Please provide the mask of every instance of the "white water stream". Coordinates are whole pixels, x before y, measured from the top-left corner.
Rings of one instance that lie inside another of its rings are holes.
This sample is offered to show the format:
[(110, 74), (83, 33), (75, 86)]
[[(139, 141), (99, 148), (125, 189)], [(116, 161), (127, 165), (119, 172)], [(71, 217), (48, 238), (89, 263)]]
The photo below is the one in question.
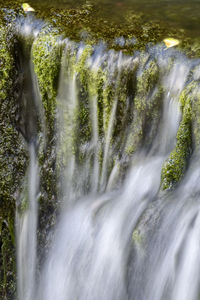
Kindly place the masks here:
[(37, 198), (39, 179), (37, 161), (35, 150), (32, 143), (29, 150), (30, 156), (30, 162), (28, 178), (29, 178), (28, 183), (26, 189), (24, 193), (24, 205), (27, 206), (24, 210), (24, 212), (18, 212), (16, 218), (17, 240), (17, 253), (18, 283), (18, 294), (20, 300), (32, 300), (35, 292), (36, 272), (36, 263), (37, 259), (36, 255), (37, 243), (37, 238), (36, 234), (37, 230), (37, 223), (38, 209)]
[[(161, 167), (175, 145), (177, 132), (181, 117), (178, 100), (188, 78), (190, 67), (182, 58), (176, 58), (170, 71), (159, 74), (164, 89), (163, 102), (160, 118), (153, 141), (148, 147), (144, 144), (133, 154), (129, 155), (121, 151), (121, 156), (114, 148), (121, 142), (120, 150), (124, 148), (135, 119), (127, 122), (127, 128), (115, 139), (113, 132), (116, 128), (118, 120), (117, 110), (122, 97), (118, 90), (121, 72), (128, 66), (128, 71), (138, 63), (139, 57), (130, 58), (114, 52), (98, 51), (84, 63), (93, 71), (101, 67), (108, 76), (108, 80), (114, 84), (115, 92), (113, 97), (107, 129), (99, 134), (98, 93), (88, 96), (88, 118), (91, 122), (91, 138), (81, 143), (79, 123), (81, 105), (79, 77), (77, 69), (70, 64), (67, 53), (73, 49), (78, 64), (83, 48), (79, 51), (67, 40), (63, 55), (57, 101), (59, 123), (58, 130), (59, 140), (56, 153), (64, 166), (62, 173), (62, 184), (60, 217), (55, 229), (53, 241), (39, 278), (35, 281), (36, 258), (37, 202), (36, 198), (38, 169), (34, 149), (30, 147), (29, 200), (29, 206), (22, 218), (17, 217), (18, 239), (18, 267), (19, 285), (18, 290), (19, 300), (127, 300), (198, 300), (200, 277), (199, 270), (200, 236), (199, 189), (192, 195), (192, 186), (198, 184), (199, 172), (195, 166), (185, 178), (184, 185), (180, 185), (176, 191), (164, 194), (160, 193)], [(159, 221), (151, 224), (154, 230), (142, 238), (143, 242), (136, 241), (133, 249), (132, 235), (141, 220), (144, 213), (153, 203), (152, 214), (158, 217)], [(159, 69), (165, 70), (165, 57), (160, 55), (157, 61)], [(157, 82), (152, 91), (145, 96), (147, 102), (151, 101), (158, 84)], [(145, 70), (151, 57), (149, 56), (145, 65), (138, 71), (137, 76)], [(125, 112), (133, 115), (134, 105), (129, 108), (128, 103)], [(82, 154), (83, 161), (78, 159), (77, 150)], [(128, 165), (124, 174), (122, 174), (123, 165)], [(127, 94), (126, 103), (131, 102)], [(126, 115), (127, 121), (130, 115)]]

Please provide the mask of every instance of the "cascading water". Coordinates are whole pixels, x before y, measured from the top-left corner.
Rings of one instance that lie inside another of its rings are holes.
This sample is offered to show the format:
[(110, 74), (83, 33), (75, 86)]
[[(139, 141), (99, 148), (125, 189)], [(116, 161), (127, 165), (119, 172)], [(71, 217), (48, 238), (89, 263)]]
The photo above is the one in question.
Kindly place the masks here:
[[(173, 151), (179, 153), (179, 138), (182, 127), (188, 125), (187, 113), (183, 105), (183, 93), (192, 93), (191, 98), (199, 97), (198, 61), (190, 61), (174, 50), (167, 50), (160, 46), (150, 48), (147, 53), (137, 53), (132, 57), (108, 49), (102, 44), (95, 47), (74, 43), (69, 40), (58, 41), (62, 49), (61, 68), (56, 103), (57, 133), (56, 159), (59, 184), (59, 217), (51, 235), (53, 236), (48, 254), (39, 270), (40, 276), (36, 279), (35, 274), (37, 267), (36, 244), (38, 173), (36, 150), (30, 145), (29, 204), (22, 217), (17, 216), (18, 242), (18, 294), (20, 300), (58, 300), (71, 299), (100, 300), (145, 299), (197, 300), (199, 296), (199, 225), (200, 221), (199, 208), (199, 171), (195, 163), (198, 159), (198, 151), (192, 156), (190, 167), (183, 181), (176, 190), (165, 192), (161, 191), (162, 181), (166, 184), (163, 168), (174, 163)], [(183, 158), (186, 162), (192, 152), (186, 148)], [(173, 171), (169, 168), (166, 177)], [(180, 139), (184, 143), (184, 133)], [(181, 165), (182, 172), (187, 168)], [(193, 88), (187, 88), (192, 82)]]
[[(145, 252), (148, 251), (148, 256), (144, 256), (144, 249), (140, 248), (142, 243), (135, 248), (134, 261), (131, 274), (130, 289), (132, 290), (131, 284), (134, 284), (134, 292), (136, 299), (171, 299), (198, 299), (199, 295), (199, 229), (198, 225), (199, 219), (199, 198), (198, 200), (199, 190), (198, 184), (199, 176), (199, 170), (195, 167), (193, 162), (188, 174), (183, 183), (176, 192), (172, 193), (168, 198), (165, 195), (155, 206), (149, 214), (147, 212), (147, 217), (145, 221), (149, 224), (155, 222), (148, 233), (148, 242), (145, 247)], [(141, 224), (141, 230), (144, 225), (145, 224)], [(150, 219), (151, 217), (154, 221), (152, 222)]]
[(32, 299), (34, 294), (35, 285), (36, 267), (36, 254), (37, 240), (36, 236), (37, 226), (37, 203), (38, 181), (38, 169), (36, 155), (34, 145), (30, 145), (30, 164), (28, 188), (28, 207), (25, 212), (21, 216), (19, 212), (16, 217), (17, 230), (18, 244), (18, 250), (17, 248), (18, 256), (18, 285), (19, 299)]

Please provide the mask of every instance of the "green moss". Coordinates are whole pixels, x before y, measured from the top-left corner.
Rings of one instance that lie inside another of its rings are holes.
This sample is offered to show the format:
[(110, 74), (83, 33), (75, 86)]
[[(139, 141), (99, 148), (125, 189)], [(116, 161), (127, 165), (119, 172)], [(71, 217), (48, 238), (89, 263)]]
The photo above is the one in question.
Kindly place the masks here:
[(79, 87), (79, 97), (78, 95), (79, 103), (79, 117), (80, 115), (79, 121), (77, 139), (77, 143), (82, 145), (90, 141), (92, 137), (92, 125), (91, 121), (90, 100), (89, 88), (90, 84), (90, 75), (91, 73), (89, 67), (87, 63), (87, 60), (90, 56), (92, 52), (93, 51), (91, 46), (86, 46), (77, 61), (75, 65), (75, 71), (77, 75), (77, 83)]
[[(75, 8), (66, 8), (66, 5), (60, 9), (58, 5), (45, 5), (41, 3), (33, 1), (32, 4), (36, 11), (34, 14), (39, 18), (46, 20), (56, 28), (58, 33), (73, 40), (78, 41), (84, 40), (85, 43), (92, 45), (96, 44), (101, 40), (107, 42), (109, 48), (123, 51), (124, 53), (131, 54), (135, 51), (140, 50), (145, 50), (147, 46), (162, 43), (163, 39), (167, 37), (171, 37), (179, 39), (180, 43), (177, 48), (183, 50), (189, 57), (200, 57), (200, 41), (199, 37), (191, 37), (181, 28), (172, 26), (163, 21), (154, 19), (147, 22), (147, 19), (145, 15), (139, 11), (129, 10), (130, 11), (125, 10), (119, 21), (115, 16), (111, 17), (102, 13), (103, 9), (102, 4), (98, 3), (90, 3), (75, 5), (70, 5)], [(26, 16), (21, 7), (23, 1), (12, 0), (6, 1), (0, 0), (0, 6), (7, 10), (6, 15), (0, 8), (0, 15), (5, 22), (12, 21), (16, 18), (16, 16), (22, 15)], [(122, 44), (117, 41), (122, 38), (124, 41)]]
[(177, 139), (175, 147), (168, 158), (165, 162), (162, 168), (161, 177), (161, 186), (163, 190), (172, 188), (175, 184), (179, 182), (183, 176), (187, 165), (187, 161), (191, 153), (192, 149), (192, 100), (191, 96), (189, 92), (190, 91), (190, 87), (183, 91), (180, 97), (180, 101), (182, 109), (182, 118), (177, 134), (176, 139)]
[[(171, 37), (179, 39), (180, 41), (178, 48), (184, 50), (186, 54), (192, 57), (200, 55), (200, 42), (198, 38), (194, 39), (187, 36), (185, 32), (180, 28), (174, 28), (163, 22), (155, 20), (144, 22), (144, 16), (141, 12), (130, 11), (122, 16), (123, 20), (120, 20), (106, 16), (102, 17), (102, 9), (101, 5), (97, 3), (80, 5), (75, 8), (51, 8), (39, 5), (34, 3), (38, 17), (48, 20), (52, 25), (58, 28), (58, 32), (73, 40), (78, 41), (83, 40), (87, 44), (93, 45), (98, 43), (101, 40), (106, 41), (109, 48), (123, 51), (124, 53), (131, 54), (137, 50), (145, 50), (148, 45), (154, 45), (162, 42), (164, 38)], [(123, 44), (117, 41), (122, 38), (124, 40)]]
[[(156, 85), (155, 84), (158, 80), (159, 75), (159, 71), (157, 63), (153, 60), (146, 66), (142, 74), (138, 79), (137, 84), (137, 92), (139, 95), (139, 97), (142, 97), (151, 92), (152, 88)], [(141, 105), (142, 105), (141, 101), (135, 101), (136, 106), (137, 107), (135, 108), (142, 109)], [(145, 65), (146, 63), (146, 58), (144, 64)]]
[[(62, 151), (83, 159), (82, 153), (78, 153), (78, 146), (91, 141), (92, 135), (91, 113), (90, 108), (92, 99), (97, 99), (98, 127), (99, 135), (103, 140), (107, 133), (113, 105), (117, 100), (116, 120), (115, 120), (111, 145), (119, 137), (119, 142), (123, 143), (119, 136), (123, 129), (124, 124), (132, 123), (131, 131), (126, 144), (126, 152), (131, 155), (144, 143), (149, 145), (154, 138), (159, 118), (163, 92), (159, 80), (159, 71), (156, 61), (150, 60), (148, 56), (142, 54), (140, 61), (141, 68), (136, 76), (138, 65), (132, 70), (125, 67), (120, 72), (116, 70), (113, 75), (105, 73), (103, 67), (93, 70), (87, 65), (87, 60), (93, 51), (93, 45), (101, 40), (106, 41), (109, 47), (132, 55), (133, 51), (145, 49), (148, 44), (156, 44), (160, 42), (167, 36), (172, 36), (181, 40), (180, 48), (185, 50), (189, 56), (199, 55), (199, 41), (192, 41), (178, 31), (169, 29), (153, 22), (144, 23), (142, 15), (131, 12), (125, 17), (126, 22), (122, 24), (107, 21), (99, 15), (97, 6), (86, 5), (75, 9), (55, 9), (47, 10), (38, 8), (37, 15), (51, 22), (59, 30), (51, 31), (51, 24), (47, 26), (39, 35), (33, 43), (32, 56), (45, 113), (48, 132), (48, 140), (47, 145), (43, 152), (39, 154), (41, 169), (41, 198), (39, 231), (44, 233), (49, 223), (47, 219), (52, 213), (56, 205), (56, 193), (57, 193), (55, 168), (56, 154), (56, 139), (54, 135), (55, 123), (57, 87), (61, 58), (62, 47), (59, 42), (61, 34), (76, 41), (84, 40), (87, 45), (77, 61), (75, 53), (69, 54), (70, 66), (70, 76), (76, 76), (76, 83), (80, 91), (78, 107), (69, 118), (69, 112), (65, 110), (64, 114), (65, 130), (69, 126), (69, 122), (79, 124), (73, 126), (73, 132), (63, 132), (69, 138), (64, 141)], [(1, 119), (0, 136), (0, 203), (1, 207), (0, 218), (0, 237), (1, 249), (0, 268), (1, 286), (0, 299), (12, 298), (15, 291), (14, 281), (15, 275), (14, 258), (15, 252), (14, 243), (14, 220), (15, 202), (18, 197), (20, 181), (24, 176), (27, 157), (24, 145), (13, 125), (16, 113), (16, 104), (11, 95), (12, 89), (14, 62), (8, 38), (10, 34), (5, 27), (1, 27), (0, 32), (0, 115)], [(183, 115), (177, 135), (177, 144), (162, 168), (162, 188), (166, 189), (171, 187), (181, 179), (184, 173), (191, 150), (193, 135), (195, 145), (200, 145), (200, 105), (199, 94), (192, 98), (192, 90), (187, 89), (183, 92), (180, 100), (182, 105)], [(6, 25), (15, 19), (18, 14), (23, 14), (18, 4), (11, 0), (7, 5), (6, 16), (0, 9), (0, 16)], [(103, 149), (98, 149), (99, 164), (102, 164), (103, 156)], [(109, 162), (109, 167), (119, 161), (117, 157)], [(134, 106), (134, 114), (130, 117), (128, 113), (131, 106)], [(139, 235), (136, 231), (133, 235), (133, 239), (139, 241)], [(22, 212), (26, 207), (26, 197), (21, 205)], [(118, 43), (117, 38), (125, 39), (123, 43)], [(32, 41), (27, 44), (29, 49)], [(124, 119), (127, 113), (129, 119)], [(41, 237), (44, 243), (45, 238)]]
[(199, 83), (197, 82), (193, 82), (192, 85), (191, 98), (192, 96), (192, 121), (193, 137), (194, 147), (195, 151), (199, 151), (200, 145), (200, 90)]
[[(161, 99), (163, 93), (159, 83), (159, 70), (156, 62), (152, 59), (148, 64), (147, 61), (148, 58), (142, 55), (141, 56), (141, 68), (139, 71), (139, 75), (137, 79), (136, 88), (136, 92), (134, 100), (133, 121), (132, 120), (131, 130), (128, 136), (126, 144), (125, 151), (128, 155), (133, 154), (141, 145), (144, 139), (146, 132), (146, 127), (151, 128), (152, 124), (151, 123), (159, 120), (159, 114), (162, 103)], [(154, 120), (153, 116), (157, 116)]]
[(54, 125), (55, 114), (56, 104), (56, 100), (58, 81), (59, 72), (60, 68), (61, 54), (62, 47), (59, 43), (59, 36), (57, 36), (52, 33), (41, 33), (35, 40), (33, 44), (32, 50), (32, 54), (34, 66), (35, 74), (36, 72), (39, 87), (45, 112), (47, 123), (51, 130)]
[(58, 120), (58, 126), (60, 126), (60, 133), (58, 137), (57, 148), (57, 167), (58, 173), (62, 173), (63, 167), (66, 167), (67, 163), (71, 161), (72, 155), (76, 154), (76, 135), (77, 127), (78, 107), (76, 91), (72, 98), (70, 86), (74, 85), (74, 89), (76, 85), (76, 76), (75, 72), (76, 56), (73, 48), (70, 43), (63, 52), (61, 60), (61, 74), (60, 78), (64, 80), (64, 82), (61, 81), (61, 85), (64, 89), (64, 91), (61, 90), (59, 96), (57, 100), (57, 108), (60, 116), (60, 120)]
[(110, 119), (112, 106), (115, 99), (114, 100), (115, 92), (115, 86), (114, 82), (110, 82), (108, 80), (105, 84), (105, 86), (103, 92), (103, 125), (105, 137), (108, 130), (109, 121)]
[(78, 87), (79, 93), (78, 97), (79, 101), (78, 106), (79, 111), (75, 114), (77, 114), (76, 119), (77, 117), (78, 126), (76, 138), (79, 145), (84, 144), (92, 140), (92, 113), (93, 101), (97, 101), (96, 106), (98, 117), (98, 130), (101, 135), (102, 129), (103, 118), (102, 114), (103, 104), (102, 106), (103, 98), (102, 94), (103, 92), (103, 87), (105, 79), (104, 73), (100, 67), (94, 70), (89, 65), (87, 60), (91, 57), (94, 48), (89, 45), (85, 47), (80, 55), (77, 59), (74, 59), (74, 55), (70, 55), (69, 60), (70, 68), (72, 76), (76, 73), (76, 83)]
[(198, 81), (192, 81), (187, 85), (183, 91), (180, 96), (180, 102), (182, 113), (182, 118), (177, 134), (177, 141), (175, 147), (168, 158), (165, 162), (162, 169), (161, 180), (161, 186), (163, 190), (172, 188), (175, 184), (179, 182), (184, 175), (187, 165), (187, 163), (192, 151), (198, 151), (200, 143), (200, 136), (199, 132), (200, 124), (199, 120), (200, 112), (200, 94), (199, 85)]
[(133, 232), (132, 237), (132, 241), (137, 244), (141, 246), (143, 242), (143, 236), (141, 234), (138, 229), (135, 229)]
[(5, 100), (7, 96), (8, 92), (8, 86), (11, 85), (11, 73), (13, 66), (13, 58), (10, 53), (10, 50), (8, 41), (7, 36), (8, 34), (5, 28), (5, 27), (1, 28), (0, 29), (0, 98), (3, 100)]
[(80, 57), (77, 62), (75, 66), (75, 71), (78, 75), (81, 83), (83, 87), (87, 89), (89, 77), (89, 74), (90, 72), (86, 62), (89, 57), (91, 56), (93, 49), (90, 45), (87, 45), (82, 52)]
[(117, 105), (115, 123), (113, 135), (115, 139), (120, 133), (123, 130), (124, 124), (126, 121), (126, 116), (128, 101), (130, 96), (129, 91), (129, 87), (130, 89), (129, 83), (134, 80), (133, 79), (135, 73), (135, 69), (131, 63), (129, 66), (123, 66), (121, 70), (119, 70), (119, 74), (117, 76), (115, 87), (115, 93), (114, 97), (117, 98)]
[(14, 88), (13, 84), (16, 73), (13, 54), (13, 50), (14, 40), (13, 31), (11, 26), (4, 26), (1, 24), (0, 33), (0, 121), (0, 202), (0, 272), (0, 299), (10, 299), (15, 298), (16, 286), (15, 253), (14, 223), (15, 215), (15, 204), (21, 189), (21, 183), (24, 176), (26, 165), (27, 155), (23, 141), (15, 127), (16, 117), (18, 108), (16, 101), (13, 96), (14, 92)]
[(96, 95), (97, 97), (97, 105), (98, 123), (98, 132), (100, 137), (104, 136), (103, 135), (103, 91), (106, 79), (105, 76), (104, 72), (101, 67), (96, 71), (93, 71), (92, 73), (90, 85), (89, 90), (90, 95)]

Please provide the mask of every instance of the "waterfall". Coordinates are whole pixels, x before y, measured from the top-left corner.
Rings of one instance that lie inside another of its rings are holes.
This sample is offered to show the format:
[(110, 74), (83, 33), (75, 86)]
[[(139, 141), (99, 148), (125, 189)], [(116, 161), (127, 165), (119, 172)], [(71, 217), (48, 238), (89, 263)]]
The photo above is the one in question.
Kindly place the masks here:
[[(199, 230), (198, 226), (199, 218), (199, 188), (197, 182), (199, 179), (199, 170), (193, 165), (183, 183), (176, 192), (172, 193), (168, 199), (165, 195), (159, 204), (150, 212), (146, 218), (147, 223), (154, 223), (148, 234), (148, 241), (145, 251), (148, 251), (148, 256), (144, 257), (144, 251), (140, 249), (141, 245), (136, 245), (134, 263), (132, 267), (131, 282), (134, 283), (134, 293), (137, 299), (172, 299), (198, 299), (199, 295), (199, 257), (198, 253), (199, 249)], [(149, 218), (153, 218), (152, 222)], [(130, 290), (132, 288), (130, 283)]]
[[(18, 296), (20, 300), (63, 300), (67, 299), (88, 300), (119, 300), (126, 299), (147, 300), (198, 300), (200, 279), (199, 272), (199, 232), (200, 214), (198, 181), (200, 175), (197, 162), (199, 162), (199, 123), (198, 119), (200, 95), (199, 76), (199, 60), (189, 60), (184, 55), (173, 49), (166, 50), (162, 45), (153, 46), (145, 52), (137, 52), (132, 56), (110, 50), (101, 42), (95, 47), (54, 36), (47, 44), (39, 33), (34, 39), (31, 51), (33, 59), (37, 87), (40, 91), (38, 110), (44, 109), (39, 118), (45, 117), (46, 126), (37, 126), (37, 142), (46, 144), (42, 146), (29, 142), (30, 162), (27, 187), (28, 193), (26, 206), (21, 214), (17, 213), (18, 271)], [(54, 169), (52, 169), (58, 191), (54, 205), (58, 207), (55, 224), (46, 234), (45, 238), (49, 241), (47, 249), (41, 249), (37, 241), (38, 197), (40, 168), (39, 163), (43, 147), (51, 147), (52, 139), (51, 130), (56, 137)], [(41, 74), (40, 61), (36, 58), (38, 47), (44, 47), (48, 53), (44, 55), (44, 60), (53, 55), (49, 70), (50, 76), (47, 81), (48, 74)], [(54, 61), (58, 58), (60, 64), (59, 79), (55, 94), (53, 89)], [(37, 256), (42, 255), (41, 265)]]
[(19, 299), (23, 300), (24, 299), (29, 300), (33, 299), (34, 292), (35, 288), (36, 270), (36, 254), (37, 240), (36, 236), (37, 228), (37, 206), (38, 178), (38, 171), (37, 160), (35, 150), (33, 145), (30, 145), (30, 159), (28, 187), (28, 195), (23, 195), (29, 199), (24, 199), (24, 206), (28, 206), (27, 207), (24, 212), (18, 212), (16, 217), (16, 221), (18, 242), (17, 248), (18, 272), (18, 287)]

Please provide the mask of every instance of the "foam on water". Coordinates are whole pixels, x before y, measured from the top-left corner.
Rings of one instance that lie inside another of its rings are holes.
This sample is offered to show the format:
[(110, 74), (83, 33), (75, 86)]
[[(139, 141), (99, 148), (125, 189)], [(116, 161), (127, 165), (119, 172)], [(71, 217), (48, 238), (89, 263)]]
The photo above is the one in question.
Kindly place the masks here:
[[(37, 266), (36, 251), (38, 171), (36, 153), (34, 147), (30, 145), (30, 160), (28, 208), (22, 216), (17, 215), (18, 257), (18, 294), (20, 300), (63, 300), (67, 299), (88, 300), (146, 299), (159, 300), (197, 300), (199, 291), (199, 228), (200, 218), (199, 211), (198, 190), (192, 199), (191, 188), (198, 181), (199, 175), (195, 167), (185, 179), (185, 184), (173, 192), (164, 194), (160, 190), (162, 165), (176, 144), (176, 136), (181, 117), (178, 99), (187, 82), (191, 67), (190, 63), (180, 55), (175, 55), (170, 72), (166, 69), (164, 53), (159, 46), (154, 55), (147, 53), (145, 57), (139, 53), (134, 57), (127, 57), (120, 52), (108, 51), (101, 45), (95, 47), (84, 62), (84, 76), (92, 76), (100, 71), (104, 74), (101, 78), (104, 92), (109, 86), (112, 96), (112, 101), (107, 103), (94, 84), (95, 77), (91, 80), (87, 77), (89, 86), (86, 91), (80, 77), (80, 62), (87, 48), (84, 44), (77, 45), (66, 39), (62, 59), (57, 100), (58, 137), (57, 154), (61, 182), (60, 199), (60, 216), (56, 225), (52, 244), (41, 268), (39, 280), (34, 280)], [(163, 90), (162, 103), (159, 116), (152, 120), (147, 112), (134, 102), (134, 97), (137, 91), (134, 85), (156, 60), (159, 72), (159, 78), (141, 99), (148, 110), (162, 82)], [(145, 214), (152, 205), (151, 214), (158, 217), (158, 223), (149, 222), (149, 230), (143, 223), (144, 234), (150, 232), (143, 245), (131, 238), (135, 229), (139, 228)], [(136, 151), (126, 152), (126, 146), (133, 132), (136, 136), (139, 117), (142, 121), (137, 138)], [(87, 115), (84, 126), (88, 126), (88, 136), (82, 137), (81, 118)], [(127, 91), (122, 83), (126, 75), (132, 71), (136, 68), (134, 76), (125, 83)], [(156, 131), (153, 126), (155, 119), (157, 120)], [(152, 127), (153, 134), (147, 136)]]

